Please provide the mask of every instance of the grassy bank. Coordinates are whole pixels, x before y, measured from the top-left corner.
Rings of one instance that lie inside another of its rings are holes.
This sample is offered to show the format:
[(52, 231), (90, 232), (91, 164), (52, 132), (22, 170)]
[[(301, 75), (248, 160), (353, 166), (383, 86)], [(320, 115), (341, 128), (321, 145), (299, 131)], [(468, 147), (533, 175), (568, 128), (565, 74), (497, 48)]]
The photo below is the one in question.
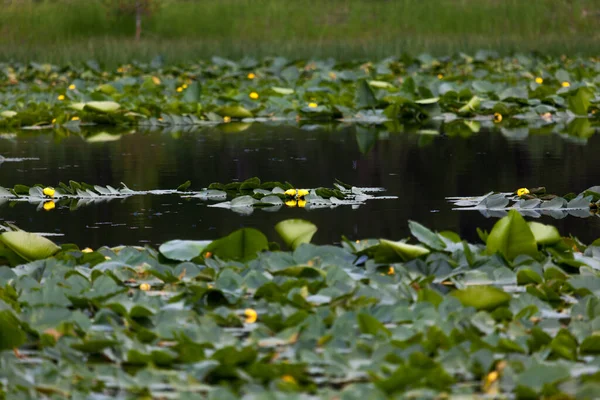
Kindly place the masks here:
[(594, 0), (502, 0), (439, 0), (433, 1), (411, 0), (331, 0), (327, 1), (305, 0), (198, 0), (194, 1), (164, 0), (158, 2), (158, 9), (143, 21), (143, 39), (137, 44), (133, 39), (135, 27), (132, 16), (117, 15), (97, 0), (82, 1), (64, 0), (37, 2), (15, 0), (0, 11), (0, 59), (48, 61), (58, 63), (95, 58), (108, 63), (124, 62), (133, 58), (146, 59), (162, 54), (170, 61), (181, 61), (218, 55), (237, 58), (245, 56), (281, 55), (291, 57), (379, 58), (402, 52), (419, 53), (423, 52), (440, 53), (493, 49), (501, 52), (537, 50), (554, 54), (571, 53), (598, 54), (600, 47), (600, 15), (593, 5)]

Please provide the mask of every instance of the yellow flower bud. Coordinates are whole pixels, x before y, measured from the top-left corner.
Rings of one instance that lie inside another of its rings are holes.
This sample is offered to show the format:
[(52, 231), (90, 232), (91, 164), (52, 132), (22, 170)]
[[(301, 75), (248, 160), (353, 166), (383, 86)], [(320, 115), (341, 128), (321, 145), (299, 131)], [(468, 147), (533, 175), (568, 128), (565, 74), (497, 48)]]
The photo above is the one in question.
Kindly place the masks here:
[(94, 251), (90, 248), (89, 247), (85, 248), (82, 250), (80, 251), (83, 253), (91, 253)]
[(443, 79), (444, 77), (444, 75), (442, 74), (438, 74), (437, 77), (439, 80)]
[(43, 189), (43, 193), (45, 196), (54, 197), (55, 193), (55, 189), (51, 187), (47, 187)]
[(245, 322), (249, 324), (255, 323), (257, 320), (258, 315), (256, 311), (253, 309), (249, 308), (244, 311), (244, 315), (246, 316)]
[(256, 75), (254, 73), (250, 72), (247, 76), (248, 79), (252, 80), (256, 78)]
[(543, 79), (542, 77), (537, 77), (536, 76), (535, 81), (538, 84), (542, 84), (544, 80)]
[(289, 189), (284, 192), (286, 194), (284, 195), (291, 196), (296, 196), (297, 192), (297, 190), (295, 189)]
[(297, 196), (299, 197), (303, 197), (309, 194), (310, 193), (309, 190), (304, 189), (300, 189), (299, 191), (298, 189)]
[(293, 376), (289, 375), (283, 375), (281, 378), (281, 380), (287, 383), (292, 384), (297, 384), (297, 382)]
[(183, 90), (183, 88), (181, 87), (179, 87), (175, 90), (179, 93), (181, 93)]
[(70, 119), (73, 121), (78, 121), (81, 119), (79, 117), (75, 116)]
[(147, 291), (151, 289), (151, 288), (150, 284), (146, 283), (142, 283), (141, 285), (140, 283), (139, 289), (143, 291)]
[(231, 117), (227, 116), (224, 116), (223, 118), (223, 122), (226, 123), (232, 122), (231, 121)]
[(159, 85), (161, 84), (161, 80), (158, 77), (154, 76), (153, 75), (152, 80), (155, 85)]
[(317, 108), (318, 106), (319, 105), (315, 102), (310, 102), (308, 105), (309, 108)]
[(251, 92), (249, 95), (250, 98), (254, 100), (258, 99), (259, 98), (259, 94), (256, 92)]
[(70, 90), (75, 90), (76, 88), (77, 87), (73, 84), (72, 84), (67, 88)]
[(60, 95), (56, 98), (60, 101), (61, 101), (65, 100), (65, 96), (64, 95)]
[(494, 123), (498, 123), (502, 122), (503, 118), (502, 114), (498, 113), (496, 113), (493, 115), (493, 119)]
[(571, 84), (569, 82), (565, 81), (561, 83), (562, 87), (567, 88), (571, 86)]
[(526, 188), (521, 188), (517, 190), (517, 194), (518, 196), (522, 196), (530, 193), (530, 191)]

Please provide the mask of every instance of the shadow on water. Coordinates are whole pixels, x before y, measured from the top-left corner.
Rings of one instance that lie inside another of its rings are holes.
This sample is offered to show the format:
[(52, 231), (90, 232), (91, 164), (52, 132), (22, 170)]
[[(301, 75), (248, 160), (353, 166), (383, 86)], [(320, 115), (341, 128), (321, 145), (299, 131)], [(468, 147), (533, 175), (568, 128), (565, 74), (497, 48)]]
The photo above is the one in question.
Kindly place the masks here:
[[(585, 126), (488, 128), (455, 122), (436, 130), (396, 132), (402, 129), (379, 128), (348, 125), (303, 126), (237, 125), (205, 128), (188, 132), (178, 130), (144, 131), (87, 129), (77, 133), (62, 131), (0, 134), (0, 153), (5, 159), (0, 165), (0, 186), (9, 187), (19, 183), (55, 185), (60, 181), (74, 180), (101, 185), (117, 185), (122, 181), (133, 189), (170, 189), (189, 179), (194, 190), (206, 187), (212, 182), (228, 182), (257, 176), (264, 180), (288, 181), (299, 187), (331, 187), (335, 178), (362, 187), (380, 186), (399, 199), (374, 201), (355, 209), (344, 207), (311, 211), (287, 208), (275, 213), (256, 210), (250, 215), (242, 216), (225, 209), (209, 208), (198, 199), (183, 199), (177, 196), (140, 196), (82, 207), (74, 211), (62, 206), (48, 212), (26, 203), (0, 205), (0, 221), (10, 221), (29, 231), (62, 233), (57, 242), (73, 242), (83, 246), (159, 243), (172, 239), (207, 239), (219, 237), (243, 226), (257, 227), (275, 239), (274, 224), (286, 218), (305, 218), (320, 227), (314, 241), (321, 243), (338, 242), (342, 234), (350, 238), (384, 237), (396, 240), (408, 236), (407, 220), (412, 219), (436, 230), (454, 230), (468, 239), (476, 240), (475, 227), (490, 228), (495, 221), (475, 212), (457, 212), (443, 199), (447, 196), (481, 195), (489, 191), (512, 191), (519, 187), (545, 186), (554, 193), (579, 192), (600, 183), (600, 138), (589, 123)], [(563, 234), (572, 233), (587, 242), (600, 237), (600, 220), (597, 216), (585, 219), (570, 217), (560, 220), (542, 217), (540, 221), (555, 224)]]

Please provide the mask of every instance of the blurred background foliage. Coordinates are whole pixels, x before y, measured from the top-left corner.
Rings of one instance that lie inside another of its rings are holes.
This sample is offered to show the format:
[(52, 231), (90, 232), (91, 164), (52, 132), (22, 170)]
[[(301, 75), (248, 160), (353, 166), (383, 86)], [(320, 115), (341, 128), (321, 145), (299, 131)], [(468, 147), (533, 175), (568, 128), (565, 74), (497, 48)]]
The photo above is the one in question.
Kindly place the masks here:
[[(504, 53), (516, 51), (538, 51), (554, 55), (578, 53), (596, 55), (600, 47), (600, 11), (596, 0), (294, 0), (5, 0), (0, 15), (0, 61), (14, 60), (62, 63), (93, 58), (108, 64), (126, 62), (132, 59), (147, 60), (160, 54), (172, 62), (194, 60), (217, 55), (234, 58), (271, 55), (291, 57), (381, 58), (402, 52), (444, 54), (459, 51), (472, 52), (479, 49), (492, 49)], [(136, 15), (140, 24), (136, 37)]]

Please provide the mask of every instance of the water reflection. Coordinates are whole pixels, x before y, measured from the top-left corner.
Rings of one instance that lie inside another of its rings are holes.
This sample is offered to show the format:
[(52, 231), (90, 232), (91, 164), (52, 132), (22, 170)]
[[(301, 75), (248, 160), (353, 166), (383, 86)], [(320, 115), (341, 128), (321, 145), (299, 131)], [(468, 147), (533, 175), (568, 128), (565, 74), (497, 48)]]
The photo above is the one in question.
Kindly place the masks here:
[[(64, 233), (58, 240), (88, 246), (146, 243), (158, 243), (175, 238), (201, 239), (218, 237), (242, 226), (255, 226), (275, 239), (273, 225), (282, 219), (296, 217), (311, 220), (320, 227), (315, 239), (319, 243), (337, 242), (342, 234), (351, 238), (380, 237), (399, 239), (408, 235), (407, 220), (413, 219), (437, 230), (454, 230), (476, 241), (475, 227), (491, 228), (495, 220), (478, 214), (453, 211), (443, 198), (447, 196), (484, 194), (489, 191), (511, 191), (518, 187), (545, 186), (554, 193), (578, 192), (600, 183), (599, 137), (592, 134), (598, 129), (587, 119), (554, 124), (539, 120), (535, 125), (494, 127), (491, 122), (437, 122), (426, 127), (412, 128), (389, 124), (377, 127), (337, 124), (321, 126), (285, 126), (259, 124), (181, 129), (134, 131), (128, 129), (110, 130), (80, 127), (79, 132), (59, 131), (31, 131), (0, 135), (0, 154), (8, 159), (39, 158), (0, 164), (0, 186), (10, 187), (18, 183), (30, 185), (37, 183), (51, 184), (72, 179), (100, 185), (117, 185), (122, 181), (135, 190), (172, 188), (189, 179), (197, 190), (215, 181), (226, 182), (257, 176), (264, 180), (288, 181), (300, 187), (330, 186), (335, 178), (360, 186), (381, 186), (400, 199), (373, 202), (354, 210), (348, 207), (322, 210), (283, 209), (276, 213), (258, 211), (248, 216), (240, 216), (228, 210), (209, 208), (201, 201), (173, 196), (141, 196), (84, 207), (71, 211), (65, 206), (47, 212), (24, 203), (0, 206), (0, 220), (13, 222), (26, 230)], [(582, 219), (569, 217), (558, 221), (543, 216), (540, 222), (553, 223), (564, 233), (571, 232), (587, 242), (600, 236), (599, 218)]]

